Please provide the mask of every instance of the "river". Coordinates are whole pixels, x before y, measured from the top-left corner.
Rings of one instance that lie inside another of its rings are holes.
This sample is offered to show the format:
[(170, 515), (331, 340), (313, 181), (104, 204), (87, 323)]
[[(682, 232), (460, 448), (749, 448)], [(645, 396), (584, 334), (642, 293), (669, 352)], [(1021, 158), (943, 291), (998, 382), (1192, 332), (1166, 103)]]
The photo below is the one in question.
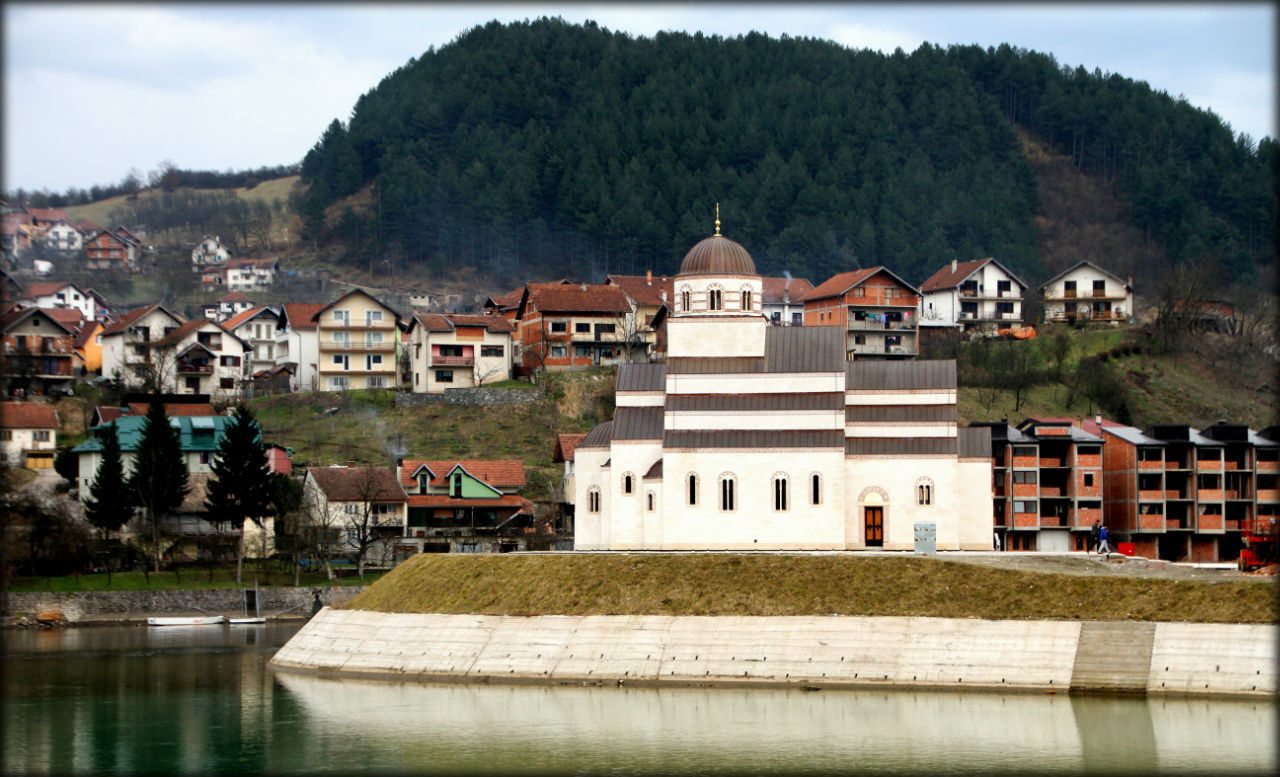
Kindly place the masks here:
[(264, 626), (102, 627), (5, 632), (2, 774), (485, 773), (918, 773), (933, 772), (1273, 774), (1277, 765), (1276, 704), (1263, 701), (897, 691), (829, 691), (440, 684), (424, 685), (329, 679), (276, 672), (266, 662), (300, 625), (272, 623)]

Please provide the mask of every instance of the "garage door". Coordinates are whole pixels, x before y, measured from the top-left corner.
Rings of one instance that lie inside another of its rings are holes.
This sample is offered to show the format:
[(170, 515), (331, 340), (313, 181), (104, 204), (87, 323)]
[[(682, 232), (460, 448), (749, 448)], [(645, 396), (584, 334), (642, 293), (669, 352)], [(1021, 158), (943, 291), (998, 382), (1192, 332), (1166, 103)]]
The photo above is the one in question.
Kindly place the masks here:
[(34, 469), (42, 469), (53, 468), (54, 462), (54, 452), (27, 452), (27, 467)]

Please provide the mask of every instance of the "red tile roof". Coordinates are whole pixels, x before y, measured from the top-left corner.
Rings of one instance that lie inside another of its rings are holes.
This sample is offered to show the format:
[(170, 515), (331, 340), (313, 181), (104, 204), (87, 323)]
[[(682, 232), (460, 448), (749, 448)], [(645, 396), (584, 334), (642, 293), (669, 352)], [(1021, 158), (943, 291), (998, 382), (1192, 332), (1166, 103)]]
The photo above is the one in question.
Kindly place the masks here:
[(229, 331), (234, 329), (258, 314), (260, 312), (267, 309), (265, 306), (258, 306), (247, 309), (223, 322), (222, 326)]
[(385, 467), (311, 467), (308, 472), (330, 501), (345, 502), (361, 502), (365, 501), (388, 502), (405, 502), (407, 498), (391, 470)]
[(535, 284), (527, 284), (527, 296), (541, 313), (564, 313), (579, 312), (624, 314), (630, 312), (631, 308), (622, 289), (616, 286), (583, 284), (579, 285)]
[(154, 304), (130, 310), (114, 321), (106, 325), (102, 334), (107, 335), (119, 333), (124, 331), (153, 310), (161, 310), (172, 317), (176, 322), (181, 323), (183, 320), (171, 313), (159, 303)]
[(519, 494), (505, 494), (500, 497), (486, 498), (458, 498), (445, 494), (412, 494), (407, 497), (409, 507), (522, 507), (527, 500), (523, 499)]
[(56, 409), (50, 405), (34, 402), (0, 402), (0, 428), (29, 428), (42, 429), (57, 428), (59, 424)]
[(54, 316), (50, 315), (53, 311), (35, 307), (24, 307), (17, 305), (11, 305), (0, 311), (0, 331), (6, 331), (20, 322), (29, 317), (42, 315), (58, 324), (70, 334), (75, 334), (75, 329), (71, 325), (64, 323)]
[(447, 486), (445, 478), (459, 464), (467, 473), (496, 488), (523, 488), (527, 482), (522, 462), (518, 460), (411, 460), (405, 459), (401, 468), (401, 485), (406, 487), (414, 486), (416, 482), (414, 475), (422, 466), (426, 466), (434, 476), (430, 483), (435, 486)]
[(28, 215), (34, 220), (50, 222), (64, 221), (70, 224), (70, 219), (65, 209), (59, 208), (28, 208)]
[(574, 460), (575, 451), (585, 438), (587, 434), (558, 434), (557, 441), (552, 461), (555, 463)]
[[(126, 415), (133, 416), (146, 416), (150, 406), (146, 403), (132, 403), (124, 407), (112, 405), (99, 405), (95, 408), (97, 416), (101, 423), (108, 423)], [(213, 417), (219, 415), (211, 404), (183, 403), (167, 403), (163, 406), (166, 417)]]
[(160, 339), (157, 343), (159, 345), (171, 345), (176, 343), (189, 334), (199, 329), (206, 324), (213, 324), (216, 328), (217, 324), (209, 319), (197, 318), (183, 323)]
[(317, 325), (313, 318), (322, 310), (327, 307), (329, 303), (283, 303), (284, 314), (287, 318), (289, 325), (292, 329), (315, 329)]
[(667, 276), (643, 276), (621, 275), (609, 275), (607, 279), (608, 283), (620, 287), (637, 305), (654, 306), (663, 304), (662, 293), (666, 293), (667, 302), (672, 299), (674, 278)]
[(867, 268), (849, 272), (837, 274), (815, 288), (803, 298), (807, 299), (816, 299), (842, 295), (852, 288), (858, 285), (874, 274), (878, 268)]
[(418, 324), (428, 331), (452, 331), (458, 326), (484, 326), (487, 331), (497, 333), (512, 332), (514, 328), (511, 323), (501, 316), (495, 315), (430, 314), (415, 314)]
[(77, 333), (86, 320), (83, 314), (79, 309), (71, 308), (55, 308), (53, 309), (41, 309), (48, 315)]
[(490, 296), (489, 299), (499, 310), (516, 308), (519, 304), (523, 295), (524, 287), (519, 287), (505, 294)]
[(79, 288), (68, 282), (48, 282), (46, 283), (34, 283), (24, 289), (23, 296), (32, 299), (42, 296), (49, 296), (68, 287)]
[(763, 302), (767, 304), (780, 304), (789, 299), (792, 302), (800, 302), (814, 288), (810, 281), (804, 278), (764, 277), (762, 290)]
[(921, 287), (921, 291), (935, 291), (955, 288), (971, 275), (991, 260), (988, 258), (963, 262), (957, 262), (954, 271), (949, 263), (932, 275)]
[(90, 340), (100, 333), (101, 322), (96, 321), (87, 321), (80, 327), (75, 344), (75, 348), (83, 348), (89, 344)]
[(252, 301), (249, 297), (238, 291), (234, 291), (216, 300), (220, 303), (225, 302), (247, 302), (252, 303)]

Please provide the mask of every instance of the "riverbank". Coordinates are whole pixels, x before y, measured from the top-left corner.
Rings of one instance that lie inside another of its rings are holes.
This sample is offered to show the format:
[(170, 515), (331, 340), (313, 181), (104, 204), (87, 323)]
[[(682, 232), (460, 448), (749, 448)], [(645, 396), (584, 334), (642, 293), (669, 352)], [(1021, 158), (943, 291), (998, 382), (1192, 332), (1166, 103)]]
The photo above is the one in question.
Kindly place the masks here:
[(778, 616), (740, 617), (636, 616), (519, 616), (416, 614), (326, 608), (303, 627), (270, 661), (273, 667), (288, 672), (409, 682), (528, 683), (615, 685), (749, 686), (818, 689), (889, 688), (1068, 693), (1119, 693), (1267, 697), (1276, 695), (1276, 625), (1253, 624), (1126, 623), (900, 617)]
[[(236, 618), (245, 614), (243, 589), (218, 588), (141, 591), (91, 591), (71, 593), (39, 592), (7, 593), (7, 604), (10, 615), (6, 625), (10, 628), (137, 624), (145, 625), (149, 617), (194, 616), (202, 614), (217, 614)], [(315, 588), (265, 587), (257, 589), (257, 613), (270, 619), (305, 618), (311, 614), (314, 593), (318, 591), (322, 605), (340, 605), (348, 602), (365, 589), (359, 586), (336, 586)]]

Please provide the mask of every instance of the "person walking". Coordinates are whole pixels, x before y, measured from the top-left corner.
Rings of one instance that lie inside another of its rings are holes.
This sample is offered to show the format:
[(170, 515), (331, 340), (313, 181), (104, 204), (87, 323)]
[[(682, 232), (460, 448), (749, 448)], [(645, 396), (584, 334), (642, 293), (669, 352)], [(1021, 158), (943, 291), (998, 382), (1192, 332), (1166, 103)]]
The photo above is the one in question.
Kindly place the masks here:
[(1105, 526), (1099, 525), (1099, 539), (1098, 552), (1102, 554), (1109, 554), (1110, 550), (1108, 544), (1108, 533)]
[(1087, 551), (1092, 552), (1098, 547), (1100, 534), (1100, 521), (1095, 520), (1091, 528), (1088, 543)]

